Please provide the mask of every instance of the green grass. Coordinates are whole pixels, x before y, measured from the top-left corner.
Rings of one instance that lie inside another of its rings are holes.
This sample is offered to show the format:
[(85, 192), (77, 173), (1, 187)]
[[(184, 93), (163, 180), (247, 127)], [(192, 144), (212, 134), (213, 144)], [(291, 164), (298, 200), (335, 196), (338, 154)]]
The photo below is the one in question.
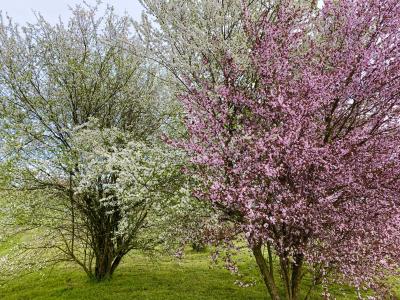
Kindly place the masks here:
[[(172, 258), (164, 257), (154, 260), (139, 254), (132, 255), (119, 267), (112, 280), (100, 283), (91, 282), (81, 270), (73, 265), (65, 265), (46, 270), (41, 273), (35, 273), (18, 278), (0, 287), (0, 299), (20, 300), (37, 299), (49, 300), (68, 299), (98, 300), (103, 299), (117, 300), (140, 299), (170, 300), (185, 299), (244, 299), (248, 300), (255, 299), (269, 299), (266, 294), (264, 285), (259, 281), (254, 262), (250, 257), (244, 259), (241, 264), (241, 269), (247, 279), (256, 279), (256, 285), (244, 288), (234, 284), (236, 277), (220, 266), (211, 266), (208, 254), (189, 252), (184, 259), (179, 261)], [(355, 295), (349, 290), (342, 290), (338, 288), (334, 291), (338, 299), (356, 299)], [(320, 292), (316, 292), (311, 299), (321, 299)]]
[(42, 275), (37, 273), (25, 276), (8, 283), (0, 288), (0, 299), (83, 299), (87, 300), (94, 299), (124, 299), (242, 299), (266, 299), (262, 284), (247, 288), (241, 288), (233, 284), (235, 277), (222, 268), (210, 268), (210, 261), (206, 254), (189, 254), (185, 260), (179, 262), (175, 259), (167, 258), (157, 259), (155, 263), (149, 258), (139, 255), (127, 259), (116, 272), (112, 280), (101, 283), (96, 283), (87, 279), (80, 269), (70, 265), (59, 266), (51, 270), (46, 270)]

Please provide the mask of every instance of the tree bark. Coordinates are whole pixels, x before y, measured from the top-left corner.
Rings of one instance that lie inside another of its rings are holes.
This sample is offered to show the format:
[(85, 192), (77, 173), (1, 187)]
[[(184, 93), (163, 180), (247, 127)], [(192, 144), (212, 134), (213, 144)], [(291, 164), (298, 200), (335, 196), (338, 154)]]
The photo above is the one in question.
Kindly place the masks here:
[(288, 300), (299, 300), (299, 290), (302, 274), (303, 258), (303, 254), (298, 254), (293, 257), (293, 261), (289, 261), (289, 259), (285, 256), (280, 258), (280, 264), (281, 268), (282, 278), (284, 282), (286, 298)]
[(96, 281), (101, 281), (106, 280), (111, 278), (112, 274), (111, 269), (112, 265), (110, 254), (105, 251), (107, 253), (102, 253), (96, 257), (95, 268), (95, 272), (94, 276)]
[(280, 269), (285, 289), (286, 299), (287, 300), (292, 300), (292, 295), (291, 284), (290, 275), (289, 264), (286, 255), (283, 255), (285, 256), (279, 258), (280, 262)]
[(299, 255), (295, 255), (294, 261), (295, 261), (292, 265), (291, 285), (292, 299), (295, 300), (299, 299), (299, 292), (300, 282), (302, 277), (302, 273), (303, 261), (304, 258), (302, 254), (297, 254)]
[(267, 288), (268, 292), (273, 300), (280, 300), (281, 298), (279, 294), (278, 290), (274, 281), (274, 278), (270, 271), (272, 268), (270, 269), (266, 262), (262, 252), (262, 244), (257, 244), (259, 245), (255, 245), (252, 249), (253, 254), (255, 258), (261, 274), (263, 278), (265, 284)]
[(106, 280), (111, 278), (114, 272), (123, 258), (124, 254), (118, 254), (115, 256), (109, 251), (105, 251), (107, 252), (102, 253), (97, 257), (96, 258), (95, 267), (95, 271), (93, 275), (94, 279), (97, 281), (101, 281)]

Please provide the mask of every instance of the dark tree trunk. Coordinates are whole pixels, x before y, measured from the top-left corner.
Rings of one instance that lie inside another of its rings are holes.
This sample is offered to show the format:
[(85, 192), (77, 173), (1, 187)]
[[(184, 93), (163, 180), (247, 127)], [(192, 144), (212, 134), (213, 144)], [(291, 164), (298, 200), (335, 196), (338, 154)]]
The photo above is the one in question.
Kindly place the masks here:
[(297, 254), (299, 255), (295, 255), (294, 262), (292, 265), (291, 287), (292, 295), (292, 299), (295, 300), (299, 299), (300, 282), (301, 282), (302, 275), (303, 259), (303, 255), (301, 254)]
[[(279, 257), (281, 277), (283, 281), (285, 293), (285, 300), (298, 300), (300, 296), (300, 284), (302, 276), (302, 272), (304, 257), (302, 254), (297, 254), (290, 260), (285, 256)], [(272, 300), (278, 300), (282, 299), (279, 293), (279, 291), (276, 285), (274, 276), (271, 245), (267, 245), (268, 255), (268, 263), (262, 252), (262, 243), (252, 246), (252, 251), (269, 294)]]
[(96, 259), (95, 273), (94, 276), (97, 281), (102, 281), (108, 279), (110, 279), (112, 275), (111, 272), (111, 266), (106, 256), (103, 256)]
[(100, 281), (111, 278), (111, 270), (112, 262), (114, 254), (113, 244), (108, 236), (102, 236), (100, 233), (97, 237), (96, 249), (94, 249), (95, 253), (95, 267), (94, 278), (98, 281)]
[(95, 255), (95, 263), (94, 274), (91, 276), (97, 281), (101, 281), (110, 279), (126, 252), (123, 251), (129, 246), (123, 239), (113, 236), (113, 234), (118, 228), (119, 223), (121, 220), (120, 212), (116, 209), (113, 213), (109, 213), (105, 207), (100, 204), (99, 203), (96, 212), (91, 218), (92, 224), (93, 243), (92, 247)]
[(282, 257), (280, 257), (280, 264), (282, 277), (284, 284), (285, 288), (286, 300), (299, 300), (299, 291), (300, 283), (302, 276), (303, 256), (302, 254), (298, 254), (294, 256), (292, 261), (289, 261), (288, 257), (285, 255)]
[(111, 278), (114, 272), (120, 263), (124, 255), (124, 252), (116, 253), (114, 251), (114, 246), (112, 243), (108, 243), (107, 247), (104, 248), (97, 252), (95, 263), (95, 268), (93, 276), (96, 281), (101, 281), (106, 280)]
[(273, 275), (271, 271), (272, 270), (272, 266), (268, 266), (262, 252), (262, 246), (263, 245), (259, 244), (253, 246), (252, 251), (255, 258), (261, 274), (263, 278), (265, 284), (267, 288), (268, 292), (273, 300), (280, 300), (281, 298), (279, 295), (279, 293), (275, 283)]

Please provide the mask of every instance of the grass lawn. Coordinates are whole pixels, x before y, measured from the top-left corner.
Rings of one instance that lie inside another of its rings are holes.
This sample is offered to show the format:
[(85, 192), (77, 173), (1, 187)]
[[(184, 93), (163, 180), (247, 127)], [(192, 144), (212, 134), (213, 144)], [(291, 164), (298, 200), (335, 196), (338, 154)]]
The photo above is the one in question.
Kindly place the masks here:
[(150, 258), (140, 255), (132, 255), (119, 267), (111, 281), (100, 283), (91, 282), (81, 270), (71, 265), (66, 265), (47, 270), (41, 274), (37, 273), (25, 276), (10, 282), (0, 288), (0, 299), (83, 299), (87, 300), (94, 299), (121, 299), (125, 300), (130, 299), (265, 299), (264, 287), (260, 284), (247, 288), (241, 288), (233, 284), (237, 278), (221, 267), (211, 267), (210, 260), (207, 254), (189, 253), (184, 260), (179, 261), (171, 258), (157, 258), (154, 263)]
[[(247, 279), (254, 279), (258, 282), (253, 286), (244, 288), (233, 284), (238, 278), (220, 266), (211, 266), (209, 257), (207, 253), (199, 253), (189, 252), (182, 261), (171, 258), (159, 258), (154, 262), (149, 258), (138, 254), (129, 256), (116, 272), (111, 281), (100, 283), (91, 282), (80, 269), (72, 265), (65, 265), (46, 270), (42, 274), (35, 273), (21, 277), (0, 287), (0, 299), (26, 300), (31, 299), (77, 299), (92, 300), (108, 299), (112, 300), (145, 299), (174, 299), (244, 299), (248, 300), (255, 299), (270, 299), (266, 295), (264, 286), (259, 280), (255, 264), (251, 257), (243, 259), (241, 270)], [(334, 292), (336, 299), (357, 299), (351, 290), (337, 288)], [(310, 299), (321, 299), (321, 292), (316, 292)]]
[[(89, 280), (81, 269), (73, 264), (65, 264), (17, 278), (5, 284), (0, 286), (0, 299), (28, 300), (32, 299), (53, 300), (63, 299), (78, 300), (95, 300), (108, 299), (112, 300), (149, 299), (159, 300), (214, 299), (218, 300), (231, 299), (245, 300), (268, 299), (265, 287), (260, 278), (254, 258), (249, 254), (241, 253), (238, 259), (243, 281), (248, 282), (253, 281), (255, 285), (248, 287), (240, 287), (234, 283), (239, 278), (228, 271), (221, 265), (212, 265), (209, 252), (200, 253), (187, 250), (184, 259), (180, 260), (167, 256), (158, 257), (153, 259), (138, 253), (131, 253), (121, 264), (110, 281), (99, 283)], [(330, 293), (338, 300), (348, 300), (357, 299), (353, 289), (337, 286)], [(13, 244), (17, 243), (22, 237), (18, 236), (0, 244), (0, 256), (8, 252)], [(321, 299), (321, 290), (316, 290), (309, 300)], [(301, 291), (305, 294), (310, 283), (305, 277)], [(400, 289), (396, 289), (399, 297)]]

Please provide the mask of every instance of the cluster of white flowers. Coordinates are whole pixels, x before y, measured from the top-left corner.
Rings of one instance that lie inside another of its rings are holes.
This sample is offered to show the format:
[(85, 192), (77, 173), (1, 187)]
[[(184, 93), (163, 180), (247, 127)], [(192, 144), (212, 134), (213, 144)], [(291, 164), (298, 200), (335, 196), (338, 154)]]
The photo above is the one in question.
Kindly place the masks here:
[[(115, 235), (123, 237), (138, 229), (136, 220), (144, 214), (153, 215), (159, 215), (165, 213), (164, 209), (168, 203), (177, 201), (176, 197), (184, 194), (188, 195), (188, 191), (182, 187), (177, 177), (184, 176), (178, 166), (183, 163), (184, 159), (183, 153), (164, 144), (147, 141), (136, 141), (130, 132), (124, 132), (116, 128), (99, 128), (96, 120), (92, 120), (88, 123), (71, 131), (73, 152), (77, 155), (71, 158), (76, 161), (70, 163), (77, 171), (74, 177), (74, 193), (76, 198), (86, 194), (96, 195), (102, 207), (106, 208), (109, 215), (117, 211), (122, 217), (118, 225), (118, 230)], [(153, 221), (147, 216), (146, 224), (160, 222), (160, 217)]]

